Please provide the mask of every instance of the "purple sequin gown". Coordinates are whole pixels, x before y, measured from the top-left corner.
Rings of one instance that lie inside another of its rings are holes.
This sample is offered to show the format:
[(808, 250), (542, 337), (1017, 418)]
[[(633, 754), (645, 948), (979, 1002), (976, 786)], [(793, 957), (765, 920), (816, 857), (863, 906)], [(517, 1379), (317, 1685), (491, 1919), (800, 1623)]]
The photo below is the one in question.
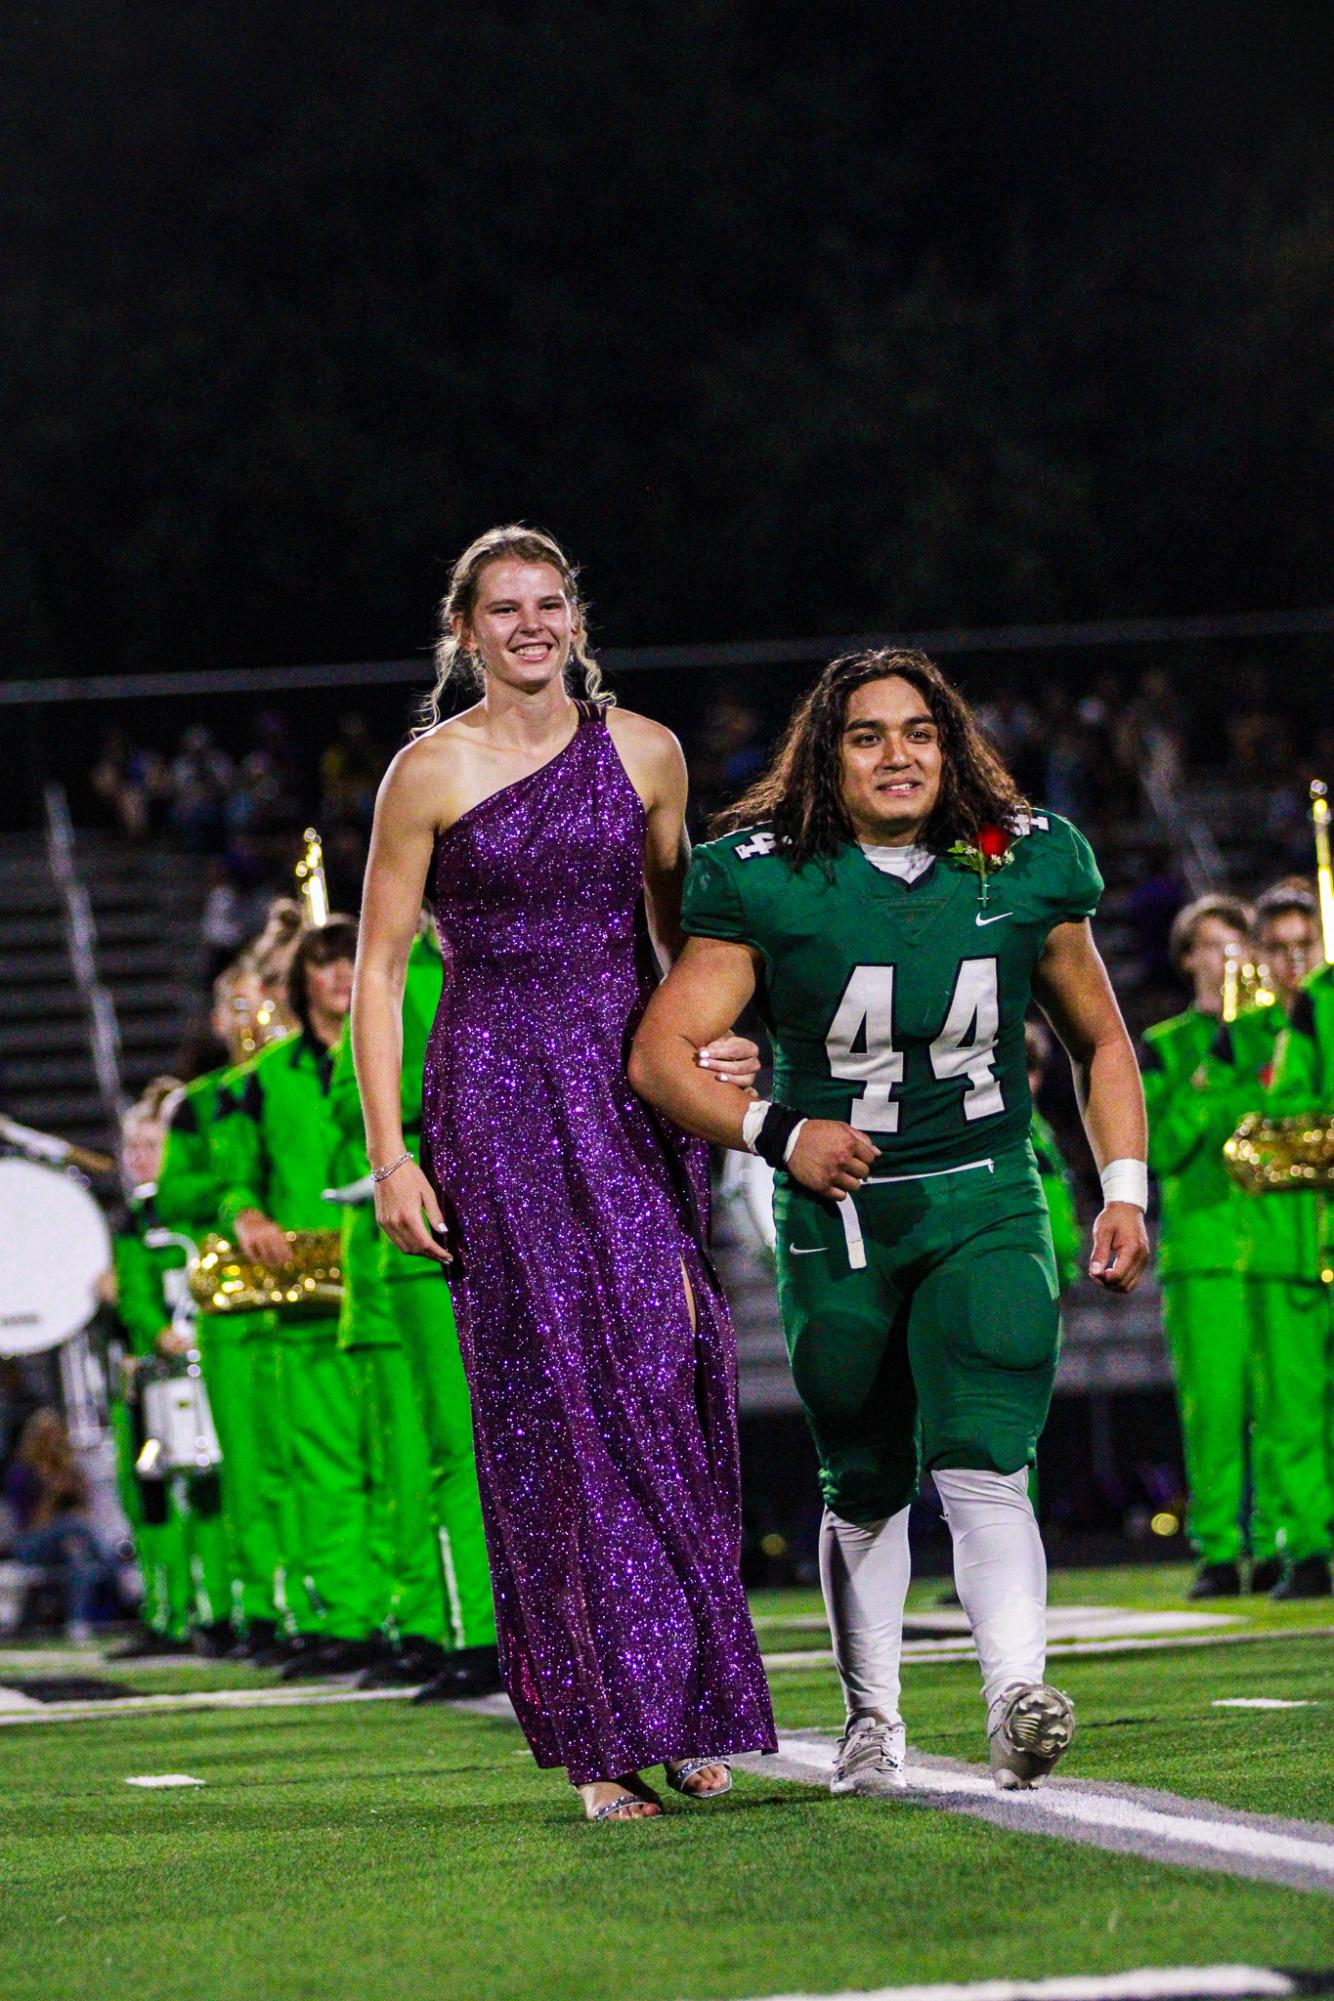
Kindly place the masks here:
[[(739, 1575), (740, 1513), (733, 1337), (727, 1308), (703, 1245), (708, 1203), (707, 1149), (661, 1121), (629, 1088), (625, 1052), (655, 979), (642, 915), (644, 812), (599, 711), (585, 706), (573, 740), (551, 763), (484, 800), (438, 837), (431, 879), (447, 974), (424, 1066), (424, 1159), (446, 1205), (463, 1268), (452, 1285), (468, 1381), (504, 1671), (513, 1704), (539, 1764), (565, 1767), (576, 1785), (678, 1757), (776, 1748), (769, 1695)], [(681, 1268), (697, 1303), (692, 1331)]]

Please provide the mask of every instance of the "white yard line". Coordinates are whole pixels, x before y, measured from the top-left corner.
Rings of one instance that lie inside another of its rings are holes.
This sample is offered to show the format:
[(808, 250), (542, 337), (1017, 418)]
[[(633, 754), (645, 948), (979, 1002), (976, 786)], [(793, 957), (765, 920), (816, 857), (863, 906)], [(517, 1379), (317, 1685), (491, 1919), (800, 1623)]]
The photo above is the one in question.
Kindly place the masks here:
[(266, 1708), (335, 1705), (405, 1700), (417, 1692), (411, 1688), (368, 1690), (326, 1686), (321, 1688), (236, 1689), (78, 1701), (45, 1703), (22, 1697), (23, 1708), (10, 1711), (0, 1701), (0, 1725), (53, 1723), (97, 1720), (118, 1715), (136, 1715), (219, 1708)]
[(1113, 1975), (1056, 1977), (1033, 1982), (987, 1981), (974, 1983), (909, 1986), (817, 1996), (804, 1993), (766, 1997), (766, 2001), (1225, 2001), (1235, 2001), (1236, 1997), (1289, 1997), (1303, 1991), (1294, 1980), (1271, 1969), (1231, 1965), (1207, 1967), (1150, 1968)]
[[(1037, 1792), (1000, 1794), (987, 1771), (946, 1761), (913, 1759), (910, 1752), (904, 1801), (984, 1818), (1009, 1830), (1067, 1838), (1179, 1865), (1217, 1869), (1334, 1895), (1334, 1826), (1288, 1822), (1235, 1813), (1200, 1802), (1058, 1778)], [(832, 1741), (815, 1736), (780, 1736), (777, 1761), (750, 1754), (737, 1762), (757, 1775), (826, 1785), (836, 1754)]]

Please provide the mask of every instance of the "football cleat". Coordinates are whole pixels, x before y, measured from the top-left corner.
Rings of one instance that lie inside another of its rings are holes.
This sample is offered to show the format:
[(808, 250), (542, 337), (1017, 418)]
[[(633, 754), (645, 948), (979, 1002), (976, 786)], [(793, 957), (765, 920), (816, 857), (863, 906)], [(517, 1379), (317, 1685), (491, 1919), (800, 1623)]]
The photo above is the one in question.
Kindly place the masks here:
[(1074, 1739), (1076, 1724), (1073, 1704), (1065, 1694), (1046, 1683), (1019, 1684), (1005, 1691), (994, 1706), (989, 1727), (990, 1764), (995, 1783), (1000, 1790), (1025, 1790), (1039, 1787)]
[(902, 1722), (890, 1723), (877, 1711), (870, 1711), (851, 1718), (840, 1740), (830, 1789), (832, 1793), (866, 1796), (885, 1796), (902, 1791), (906, 1785), (906, 1730)]

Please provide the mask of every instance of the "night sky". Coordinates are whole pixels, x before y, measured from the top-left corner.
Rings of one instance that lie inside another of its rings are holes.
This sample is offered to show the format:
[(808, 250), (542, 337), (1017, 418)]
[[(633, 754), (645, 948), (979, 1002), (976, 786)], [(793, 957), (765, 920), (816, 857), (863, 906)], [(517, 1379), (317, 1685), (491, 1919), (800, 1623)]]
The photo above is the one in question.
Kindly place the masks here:
[(451, 559), (479, 528), (515, 516), (551, 527), (584, 565), (600, 638), (621, 645), (1132, 613), (1296, 607), (1326, 600), (1334, 199), (1322, 123), (1334, 68), (1334, 12), (1322, 5), (821, 6), (644, 0), (476, 11), (429, 4), (68, 0), (20, 21), (8, 87), (6, 469), (0, 488), (0, 573), (8, 675), (405, 656), (424, 645)]

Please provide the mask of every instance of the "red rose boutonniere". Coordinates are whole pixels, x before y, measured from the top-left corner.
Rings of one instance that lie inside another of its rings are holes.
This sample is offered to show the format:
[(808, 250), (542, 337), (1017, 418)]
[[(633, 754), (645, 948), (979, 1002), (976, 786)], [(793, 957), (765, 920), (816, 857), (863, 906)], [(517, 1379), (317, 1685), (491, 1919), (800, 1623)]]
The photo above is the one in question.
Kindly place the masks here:
[(1014, 836), (1006, 829), (992, 823), (979, 828), (975, 841), (956, 841), (946, 851), (946, 856), (958, 865), (975, 873), (979, 880), (979, 900), (983, 908), (987, 906), (989, 878), (996, 870), (1014, 859)]

